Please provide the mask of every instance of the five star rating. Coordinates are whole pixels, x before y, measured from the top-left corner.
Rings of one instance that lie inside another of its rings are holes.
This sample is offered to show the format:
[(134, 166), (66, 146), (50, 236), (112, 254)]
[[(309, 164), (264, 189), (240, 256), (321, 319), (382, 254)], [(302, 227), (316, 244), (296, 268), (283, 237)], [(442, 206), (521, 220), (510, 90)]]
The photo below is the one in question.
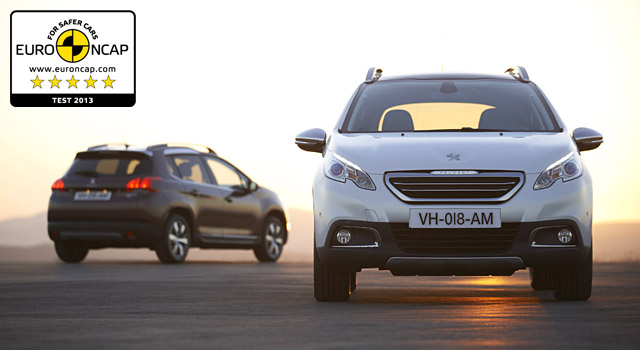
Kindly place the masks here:
[[(77, 89), (78, 82), (83, 81), (86, 83), (86, 88), (91, 87), (95, 89), (96, 82), (101, 81), (104, 83), (104, 88), (109, 87), (113, 89), (113, 84), (116, 80), (111, 78), (109, 74), (104, 80), (96, 80), (90, 75), (88, 79), (78, 80), (72, 74), (72, 77), (66, 81), (68, 84), (68, 88), (74, 87)], [(58, 79), (56, 75), (52, 79), (48, 80), (51, 84), (50, 88), (56, 87), (60, 89), (60, 84), (63, 80)], [(38, 74), (33, 80), (29, 80), (33, 83), (33, 88), (38, 87), (42, 88), (42, 84), (45, 80), (39, 78)]]

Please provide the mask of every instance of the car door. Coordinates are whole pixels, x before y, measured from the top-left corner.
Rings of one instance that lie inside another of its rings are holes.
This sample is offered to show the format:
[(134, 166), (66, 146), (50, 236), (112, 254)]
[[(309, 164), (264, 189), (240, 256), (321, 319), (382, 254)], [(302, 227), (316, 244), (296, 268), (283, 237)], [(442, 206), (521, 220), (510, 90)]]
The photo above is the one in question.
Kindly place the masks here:
[(225, 199), (225, 208), (224, 231), (225, 239), (229, 238), (234, 239), (253, 238), (252, 234), (255, 232), (261, 217), (261, 208), (259, 200), (255, 196), (255, 192), (248, 190), (248, 180), (233, 166), (220, 158), (207, 156), (205, 161), (218, 187), (222, 192)]
[(218, 187), (213, 185), (213, 180), (210, 175), (208, 170), (198, 155), (175, 155), (170, 157), (173, 162), (177, 174), (183, 181), (184, 192), (191, 200), (193, 209), (195, 216), (195, 226), (192, 231), (199, 233), (201, 239), (212, 238), (219, 238), (223, 236), (224, 218), (225, 214), (224, 201), (224, 195)]

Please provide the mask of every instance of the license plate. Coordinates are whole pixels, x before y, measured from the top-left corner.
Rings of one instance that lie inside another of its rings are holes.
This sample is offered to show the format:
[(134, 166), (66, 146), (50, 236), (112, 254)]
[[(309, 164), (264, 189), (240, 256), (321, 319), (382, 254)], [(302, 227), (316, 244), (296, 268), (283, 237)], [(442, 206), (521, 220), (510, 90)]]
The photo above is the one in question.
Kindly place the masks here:
[(85, 191), (83, 192), (76, 192), (74, 198), (74, 200), (79, 201), (107, 201), (111, 200), (112, 192), (108, 191)]
[(501, 220), (500, 209), (443, 209), (410, 209), (409, 228), (501, 228)]

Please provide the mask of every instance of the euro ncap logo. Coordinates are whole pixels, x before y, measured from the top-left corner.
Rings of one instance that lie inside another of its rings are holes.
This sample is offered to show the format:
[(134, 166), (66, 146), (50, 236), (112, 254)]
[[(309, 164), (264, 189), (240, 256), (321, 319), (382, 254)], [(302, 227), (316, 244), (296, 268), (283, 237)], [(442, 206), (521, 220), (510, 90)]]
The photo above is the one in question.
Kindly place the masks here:
[(56, 48), (58, 55), (64, 60), (71, 63), (79, 62), (85, 58), (89, 51), (89, 42), (87, 36), (79, 30), (71, 29), (62, 33), (58, 38)]
[(10, 66), (11, 104), (15, 107), (132, 107), (136, 101), (136, 20), (135, 13), (131, 11), (93, 10), (81, 11), (62, 11), (16, 10), (10, 14)]

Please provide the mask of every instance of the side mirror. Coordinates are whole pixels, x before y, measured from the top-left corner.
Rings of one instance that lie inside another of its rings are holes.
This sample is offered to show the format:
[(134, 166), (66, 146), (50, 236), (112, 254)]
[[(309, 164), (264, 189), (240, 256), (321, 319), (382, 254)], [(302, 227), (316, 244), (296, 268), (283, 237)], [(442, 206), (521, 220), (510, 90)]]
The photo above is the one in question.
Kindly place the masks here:
[(259, 187), (258, 184), (252, 181), (251, 180), (248, 186), (248, 190), (251, 192), (255, 192), (258, 188)]
[[(228, 202), (230, 203), (232, 202), (234, 197), (242, 197), (247, 195), (252, 192), (251, 188), (251, 184), (250, 183), (249, 187), (244, 187), (234, 186), (231, 188), (233, 192), (229, 193), (226, 197), (223, 198)], [(257, 184), (256, 187), (257, 189)]]
[(584, 151), (592, 150), (598, 148), (603, 142), (603, 135), (596, 131), (592, 129), (586, 128), (576, 128), (573, 133), (573, 137), (576, 143), (579, 150)]
[(316, 128), (307, 130), (297, 135), (295, 141), (296, 145), (301, 149), (306, 151), (322, 153), (326, 144), (326, 135), (325, 131), (321, 129)]

